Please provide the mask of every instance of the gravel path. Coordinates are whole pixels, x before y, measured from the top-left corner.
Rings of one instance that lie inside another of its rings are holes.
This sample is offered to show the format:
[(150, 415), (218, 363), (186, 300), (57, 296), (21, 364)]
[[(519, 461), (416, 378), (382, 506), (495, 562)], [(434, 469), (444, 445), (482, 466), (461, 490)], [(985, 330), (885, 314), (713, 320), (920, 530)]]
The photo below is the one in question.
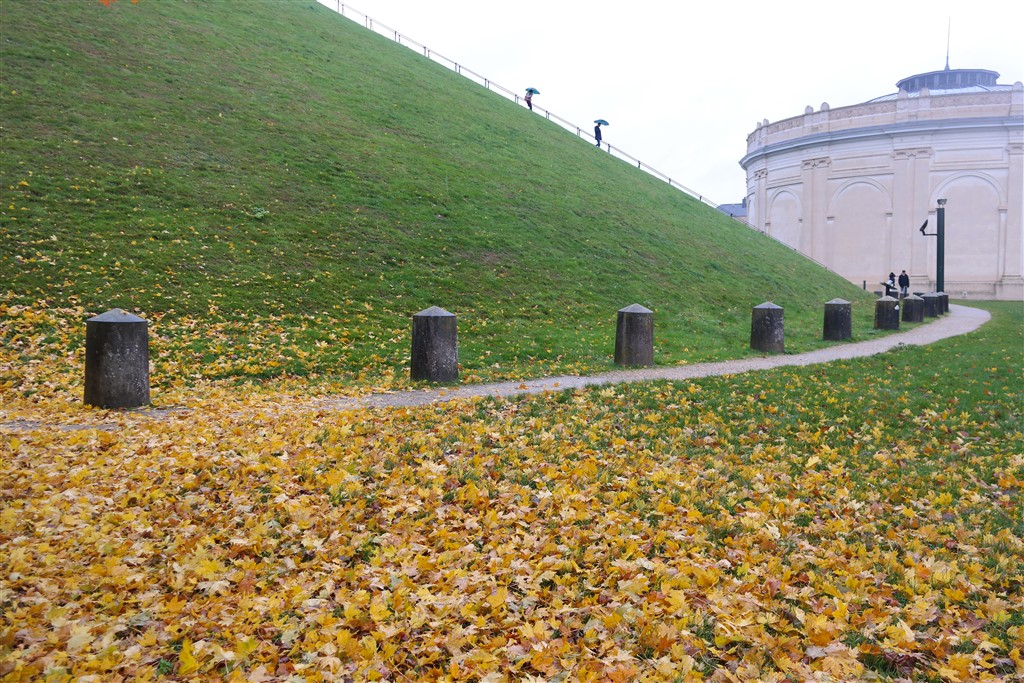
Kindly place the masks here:
[(861, 342), (842, 343), (802, 354), (778, 355), (669, 367), (614, 371), (590, 376), (563, 376), (517, 381), (380, 394), (351, 398), (321, 399), (315, 403), (322, 408), (341, 410), (369, 407), (399, 407), (423, 405), (479, 396), (505, 397), (616, 383), (650, 380), (680, 380), (741, 373), (785, 366), (804, 366), (878, 354), (901, 345), (923, 345), (976, 330), (992, 317), (986, 310), (950, 304), (950, 313), (911, 330)]
[[(413, 391), (374, 394), (358, 397), (313, 399), (304, 406), (314, 410), (352, 410), (362, 408), (410, 407), (483, 396), (506, 397), (583, 387), (649, 380), (681, 380), (741, 373), (785, 366), (803, 366), (878, 354), (901, 345), (923, 345), (976, 330), (992, 317), (987, 311), (958, 305), (950, 305), (950, 313), (913, 329), (862, 342), (840, 343), (811, 352), (789, 355), (776, 355), (670, 367), (621, 370), (587, 376), (561, 376), (519, 381), (425, 389)], [(30, 420), (0, 421), (0, 430), (27, 431), (44, 428), (71, 431), (94, 429), (113, 431), (122, 427), (116, 423), (88, 424), (46, 424)], [(144, 408), (130, 413), (158, 419), (172, 413), (180, 413), (183, 409), (158, 409)], [(282, 409), (295, 409), (295, 404)]]

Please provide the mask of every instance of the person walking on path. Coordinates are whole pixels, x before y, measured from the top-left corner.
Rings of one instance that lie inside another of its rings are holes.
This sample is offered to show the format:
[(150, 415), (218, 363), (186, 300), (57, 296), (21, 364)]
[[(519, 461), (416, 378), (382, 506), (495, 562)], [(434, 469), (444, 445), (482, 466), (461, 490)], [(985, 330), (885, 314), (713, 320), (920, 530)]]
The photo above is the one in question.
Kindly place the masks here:
[(526, 89), (525, 102), (530, 111), (534, 110), (533, 109), (532, 104), (532, 100), (533, 96), (541, 92), (536, 88), (531, 86)]
[(908, 275), (905, 270), (902, 270), (898, 278), (898, 283), (901, 297), (904, 298), (909, 295), (909, 288), (910, 280)]
[(601, 124), (597, 123), (594, 130), (594, 135), (596, 142), (596, 146), (600, 147), (602, 139)]

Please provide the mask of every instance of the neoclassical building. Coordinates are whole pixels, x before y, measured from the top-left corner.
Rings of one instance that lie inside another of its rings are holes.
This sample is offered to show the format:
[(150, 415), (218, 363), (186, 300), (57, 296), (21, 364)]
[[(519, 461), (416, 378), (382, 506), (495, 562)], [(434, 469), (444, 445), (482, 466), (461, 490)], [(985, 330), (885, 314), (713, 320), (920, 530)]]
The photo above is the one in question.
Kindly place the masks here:
[(913, 291), (934, 291), (936, 276), (936, 238), (923, 235), (919, 229), (927, 218), (929, 233), (935, 233), (937, 201), (945, 198), (944, 290), (953, 298), (1024, 299), (1024, 86), (997, 84), (997, 72), (974, 69), (949, 70), (913, 75), (898, 82), (898, 92), (856, 105), (832, 109), (826, 102), (818, 112), (807, 106), (804, 114), (770, 124), (766, 119), (747, 138), (747, 153), (740, 162), (747, 175), (747, 220), (755, 227), (789, 245), (854, 282), (875, 290), (889, 272), (908, 271)]

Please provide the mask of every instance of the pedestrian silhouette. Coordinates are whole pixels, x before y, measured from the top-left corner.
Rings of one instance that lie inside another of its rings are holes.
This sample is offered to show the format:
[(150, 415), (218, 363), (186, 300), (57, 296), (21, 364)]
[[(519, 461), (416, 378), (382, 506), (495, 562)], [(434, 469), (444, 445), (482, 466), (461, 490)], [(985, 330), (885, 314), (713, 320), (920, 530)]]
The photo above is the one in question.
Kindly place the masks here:
[(896, 280), (896, 276), (894, 272), (890, 272), (887, 280), (882, 283), (885, 288), (885, 296), (892, 296), (896, 291), (897, 284)]
[(532, 99), (533, 95), (538, 94), (540, 91), (534, 87), (531, 86), (526, 89), (525, 100), (527, 106), (532, 112)]
[(596, 140), (596, 146), (600, 147), (602, 139), (601, 124), (596, 124), (594, 131), (594, 136)]

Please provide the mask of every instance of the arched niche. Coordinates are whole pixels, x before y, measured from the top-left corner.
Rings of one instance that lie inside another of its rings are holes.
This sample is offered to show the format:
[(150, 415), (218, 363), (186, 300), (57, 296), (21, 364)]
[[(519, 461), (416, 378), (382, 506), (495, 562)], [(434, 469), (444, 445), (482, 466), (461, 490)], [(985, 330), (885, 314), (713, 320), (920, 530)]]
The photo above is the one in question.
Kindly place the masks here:
[(793, 248), (800, 249), (803, 210), (800, 198), (794, 191), (787, 189), (782, 189), (775, 192), (768, 201), (769, 206), (768, 217), (768, 232), (771, 236)]
[(936, 207), (938, 198), (946, 198), (945, 213), (945, 281), (949, 283), (964, 282), (989, 282), (999, 280), (1002, 275), (1000, 266), (1005, 200), (1005, 189), (990, 176), (976, 172), (962, 172), (945, 179), (936, 191), (931, 205)]
[(891, 262), (890, 223), (892, 212), (892, 199), (888, 188), (873, 179), (855, 179), (846, 183), (835, 192), (828, 208), (829, 215), (834, 216), (826, 237), (828, 244), (826, 248), (828, 266), (850, 280), (877, 283), (884, 279), (896, 266)]

